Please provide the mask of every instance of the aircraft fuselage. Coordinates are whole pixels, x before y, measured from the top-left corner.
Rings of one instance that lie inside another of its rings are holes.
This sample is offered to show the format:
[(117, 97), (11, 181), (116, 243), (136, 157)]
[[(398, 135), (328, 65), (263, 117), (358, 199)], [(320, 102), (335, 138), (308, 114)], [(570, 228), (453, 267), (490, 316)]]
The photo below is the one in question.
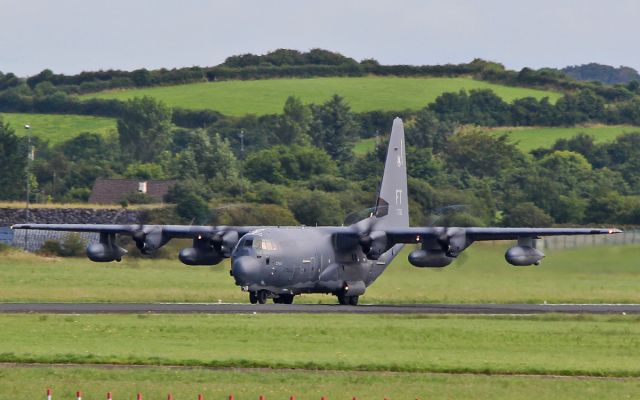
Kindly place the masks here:
[(247, 291), (252, 292), (266, 291), (270, 296), (295, 295), (303, 293), (326, 293), (339, 294), (343, 292), (356, 296), (361, 295), (364, 291), (384, 270), (403, 246), (396, 245), (376, 260), (369, 260), (359, 247), (343, 252), (336, 251), (331, 233), (323, 228), (298, 227), (300, 228), (270, 228), (258, 229), (243, 236), (232, 252), (232, 274), (238, 286)]

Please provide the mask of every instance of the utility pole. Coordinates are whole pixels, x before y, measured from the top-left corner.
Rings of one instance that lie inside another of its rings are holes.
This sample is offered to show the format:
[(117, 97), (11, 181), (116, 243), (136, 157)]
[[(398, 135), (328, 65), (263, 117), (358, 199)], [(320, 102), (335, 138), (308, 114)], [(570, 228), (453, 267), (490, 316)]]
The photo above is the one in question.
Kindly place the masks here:
[(28, 152), (27, 154), (26, 177), (26, 208), (25, 215), (26, 223), (29, 223), (30, 217), (29, 213), (30, 203), (30, 178), (31, 164), (33, 156), (33, 152), (31, 144), (31, 126), (27, 124), (23, 126), (27, 131), (27, 141), (28, 145), (27, 148)]
[(240, 163), (241, 161), (240, 169), (240, 173), (241, 187), (240, 189), (241, 199), (244, 200), (244, 187), (243, 176), (243, 172), (244, 164), (243, 166), (244, 156), (244, 133), (243, 129), (241, 129), (240, 136)]

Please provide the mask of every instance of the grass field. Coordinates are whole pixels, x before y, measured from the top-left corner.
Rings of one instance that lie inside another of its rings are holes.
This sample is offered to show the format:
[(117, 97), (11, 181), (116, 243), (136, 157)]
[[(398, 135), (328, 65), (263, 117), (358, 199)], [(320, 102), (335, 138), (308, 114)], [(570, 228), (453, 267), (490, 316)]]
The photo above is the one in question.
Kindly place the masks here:
[(538, 98), (549, 97), (553, 103), (560, 97), (561, 93), (523, 88), (502, 86), (468, 78), (418, 78), (374, 77), (356, 78), (273, 79), (269, 80), (208, 82), (184, 85), (103, 92), (81, 96), (85, 98), (110, 98), (124, 100), (135, 97), (150, 96), (160, 100), (171, 106), (194, 109), (213, 109), (227, 115), (238, 116), (248, 114), (259, 115), (281, 113), (286, 98), (293, 95), (298, 97), (305, 103), (322, 103), (335, 94), (343, 95), (354, 111), (419, 109), (432, 102), (442, 93), (485, 88), (491, 89), (507, 101), (529, 96)]
[[(591, 135), (596, 138), (596, 143), (601, 143), (613, 141), (618, 136), (624, 133), (633, 132), (640, 132), (640, 127), (628, 125), (592, 125), (590, 126), (562, 127), (510, 127), (484, 128), (473, 126), (467, 127), (463, 129), (480, 129), (491, 134), (497, 135), (506, 134), (509, 136), (512, 142), (517, 143), (518, 148), (525, 152), (539, 148), (550, 148), (559, 139), (568, 139), (573, 137), (580, 133)], [(356, 155), (363, 155), (375, 149), (378, 138), (373, 137), (358, 140), (355, 145), (353, 150)]]
[(48, 114), (3, 113), (0, 113), (0, 115), (15, 131), (20, 136), (25, 136), (27, 132), (23, 125), (27, 124), (31, 126), (30, 134), (47, 141), (51, 144), (58, 144), (70, 139), (84, 132), (89, 132), (101, 134), (106, 134), (116, 130), (116, 119), (98, 117), (74, 115)]
[(640, 318), (636, 316), (497, 316), (351, 315), (333, 314), (159, 315), (0, 315), (0, 361), (40, 363), (97, 363), (223, 367), (358, 371), (428, 372), (486, 374), (523, 374), (585, 376), (640, 376)]
[[(421, 269), (410, 266), (405, 253), (401, 254), (360, 300), (364, 303), (422, 303), (447, 302), (460, 303), (513, 302), (534, 303), (547, 302), (598, 303), (617, 302), (640, 303), (640, 269), (637, 262), (640, 252), (640, 245), (607, 246), (569, 250), (548, 251), (545, 259), (539, 267), (514, 268), (504, 261), (505, 245), (478, 244), (463, 253), (455, 263), (445, 269)], [(152, 260), (125, 258), (122, 263), (93, 263), (85, 259), (49, 259), (23, 253), (4, 253), (0, 259), (0, 301), (7, 302), (31, 301), (55, 301), (76, 302), (83, 301), (116, 302), (178, 301), (193, 302), (248, 302), (248, 296), (237, 288), (228, 273), (228, 261), (216, 267), (188, 267), (175, 260)], [(327, 295), (306, 295), (296, 298), (296, 302), (311, 303), (336, 303), (335, 297)], [(180, 244), (172, 242), (172, 253), (176, 252)]]
[(176, 399), (196, 399), (198, 394), (203, 394), (206, 400), (225, 399), (232, 393), (239, 400), (257, 400), (262, 393), (268, 400), (283, 400), (294, 394), (297, 399), (310, 399), (317, 400), (326, 395), (329, 400), (358, 398), (363, 400), (404, 399), (474, 399), (482, 400), (505, 399), (557, 400), (562, 399), (618, 399), (634, 398), (640, 390), (640, 379), (568, 378), (432, 374), (426, 373), (361, 373), (334, 371), (226, 370), (139, 368), (135, 369), (59, 368), (30, 368), (9, 366), (0, 370), (0, 398), (16, 400), (31, 400), (44, 397), (45, 388), (53, 388), (53, 399), (73, 399), (77, 390), (81, 390), (85, 399), (104, 399), (107, 392), (112, 391), (114, 399), (132, 399), (138, 391), (143, 394), (145, 399), (165, 399), (170, 391)]
[(625, 125), (594, 125), (596, 126), (572, 127), (503, 127), (486, 130), (494, 134), (507, 134), (513, 142), (517, 142), (520, 149), (527, 152), (533, 149), (540, 148), (550, 148), (559, 139), (568, 139), (573, 137), (580, 133), (584, 133), (595, 137), (597, 143), (613, 141), (616, 137), (624, 133), (631, 132), (640, 132), (640, 127)]

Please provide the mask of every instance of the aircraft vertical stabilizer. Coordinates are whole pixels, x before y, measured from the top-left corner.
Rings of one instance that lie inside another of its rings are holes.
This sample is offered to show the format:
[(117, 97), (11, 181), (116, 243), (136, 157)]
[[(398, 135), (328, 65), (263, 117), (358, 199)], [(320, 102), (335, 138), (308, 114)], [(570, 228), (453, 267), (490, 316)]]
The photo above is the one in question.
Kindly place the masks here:
[(409, 226), (409, 217), (407, 183), (405, 142), (403, 122), (400, 118), (395, 118), (393, 123), (379, 195), (376, 204), (373, 215), (378, 218), (375, 224), (375, 229), (382, 229)]

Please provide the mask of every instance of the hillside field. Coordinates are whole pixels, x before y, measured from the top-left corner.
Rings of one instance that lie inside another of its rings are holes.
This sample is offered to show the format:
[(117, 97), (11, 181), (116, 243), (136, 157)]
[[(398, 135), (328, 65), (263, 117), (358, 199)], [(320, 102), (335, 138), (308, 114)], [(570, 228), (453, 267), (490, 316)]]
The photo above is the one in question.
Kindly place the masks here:
[(149, 96), (162, 101), (170, 106), (192, 109), (212, 109), (227, 115), (238, 116), (249, 114), (259, 115), (281, 113), (286, 98), (293, 95), (298, 97), (305, 103), (322, 103), (335, 94), (343, 96), (355, 112), (379, 110), (390, 110), (419, 109), (434, 101), (441, 93), (477, 89), (490, 89), (507, 101), (529, 96), (537, 98), (549, 97), (551, 102), (555, 102), (562, 94), (555, 92), (504, 86), (466, 78), (419, 78), (375, 77), (371, 76), (354, 78), (337, 77), (333, 78), (281, 79), (243, 81), (238, 80), (215, 82), (103, 92), (85, 95), (81, 98), (103, 98), (125, 100), (136, 97)]
[[(568, 139), (573, 137), (580, 133), (588, 134), (595, 137), (596, 143), (601, 143), (613, 141), (618, 136), (624, 133), (635, 132), (640, 132), (640, 127), (629, 125), (589, 125), (587, 126), (563, 127), (503, 127), (489, 128), (473, 126), (467, 126), (462, 129), (478, 129), (493, 135), (498, 135), (507, 134), (512, 142), (516, 144), (519, 149), (526, 152), (539, 148), (550, 148), (559, 139)], [(354, 146), (353, 150), (356, 155), (363, 155), (375, 149), (376, 143), (380, 140), (389, 140), (375, 137), (359, 139)]]
[(550, 148), (559, 139), (568, 139), (582, 133), (594, 136), (597, 143), (613, 141), (616, 137), (624, 133), (633, 132), (640, 132), (640, 127), (628, 125), (596, 125), (592, 126), (562, 127), (501, 127), (493, 129), (487, 129), (487, 131), (493, 134), (507, 134), (513, 142), (517, 142), (518, 147), (525, 152), (538, 148)]
[(1, 118), (14, 129), (17, 135), (22, 136), (27, 135), (27, 131), (23, 126), (27, 124), (31, 126), (30, 135), (47, 141), (52, 145), (58, 144), (70, 139), (84, 132), (89, 132), (101, 134), (106, 134), (116, 130), (116, 120), (109, 118), (75, 115), (48, 114), (7, 113), (0, 113)]

